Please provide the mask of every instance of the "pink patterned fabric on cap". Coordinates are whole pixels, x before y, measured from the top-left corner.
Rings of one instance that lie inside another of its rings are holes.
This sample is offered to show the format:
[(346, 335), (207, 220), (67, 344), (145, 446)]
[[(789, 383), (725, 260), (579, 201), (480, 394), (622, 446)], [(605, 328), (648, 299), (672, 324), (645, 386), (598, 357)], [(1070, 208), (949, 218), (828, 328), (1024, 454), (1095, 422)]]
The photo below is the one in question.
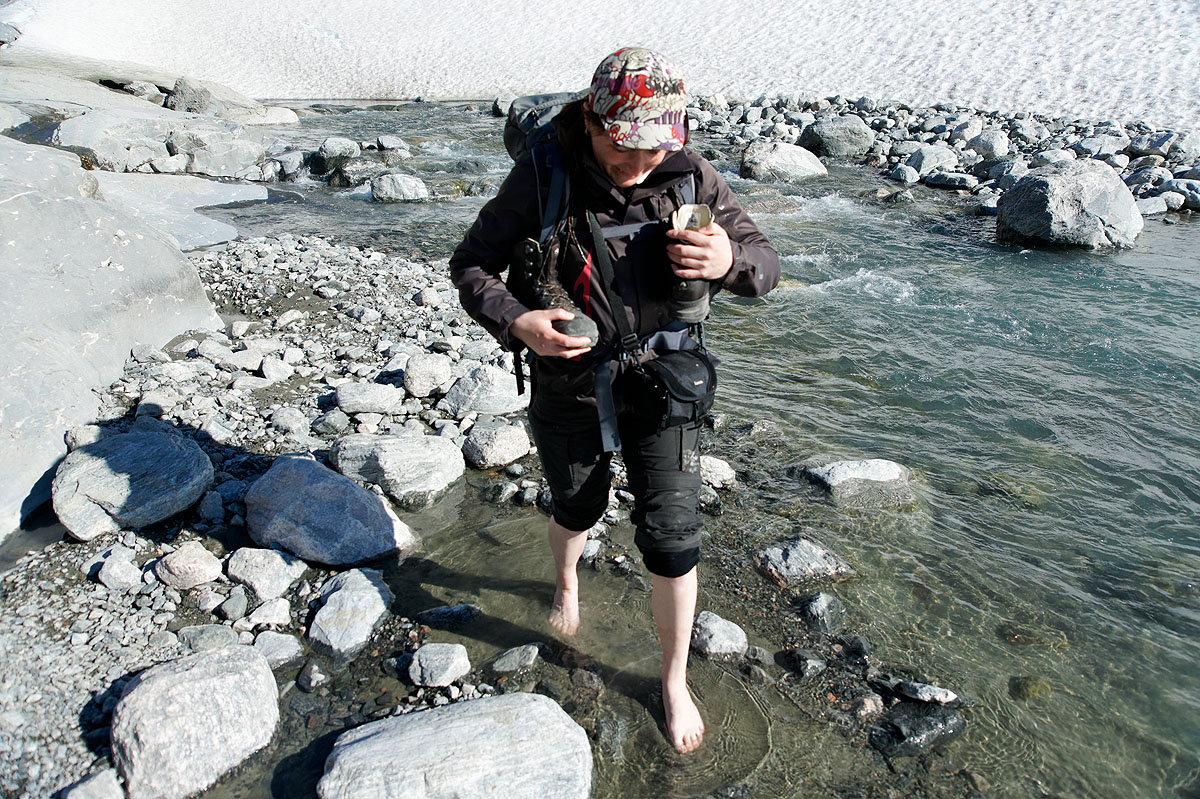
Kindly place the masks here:
[(600, 63), (593, 76), (590, 93), (591, 109), (601, 120), (614, 143), (631, 149), (654, 150), (680, 150), (686, 141), (686, 96), (683, 73), (662, 55), (644, 48), (623, 48), (608, 56)]

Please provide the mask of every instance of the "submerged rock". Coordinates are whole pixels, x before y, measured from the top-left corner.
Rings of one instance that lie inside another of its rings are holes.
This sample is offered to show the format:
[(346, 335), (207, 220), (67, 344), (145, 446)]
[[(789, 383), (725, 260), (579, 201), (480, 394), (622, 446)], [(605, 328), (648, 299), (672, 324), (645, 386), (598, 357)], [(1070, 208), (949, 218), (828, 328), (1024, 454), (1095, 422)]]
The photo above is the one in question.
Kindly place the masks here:
[(876, 749), (888, 758), (914, 756), (943, 741), (948, 741), (965, 731), (966, 721), (961, 712), (943, 705), (908, 702), (900, 702), (892, 707), (870, 732), (869, 741)]
[(807, 599), (801, 609), (801, 615), (808, 627), (813, 631), (825, 633), (834, 633), (841, 629), (844, 624), (845, 614), (845, 608), (837, 597), (828, 593), (821, 592), (813, 595)]
[(1025, 701), (1044, 698), (1052, 693), (1052, 687), (1049, 681), (1044, 678), (1035, 676), (1014, 676), (1009, 679), (1008, 686), (1009, 695), (1014, 699)]
[(340, 735), (335, 743), (316, 791), (321, 799), (381, 799), (396, 795), (397, 786), (418, 786), (424, 799), (480, 799), (502, 795), (508, 799), (588, 799), (592, 785), (592, 754), (587, 735), (552, 699), (536, 694), (516, 693), (455, 704), (426, 712), (390, 718), (362, 726)]
[(124, 780), (129, 799), (184, 798), (205, 789), (271, 741), (279, 715), (275, 679), (265, 658), (250, 647), (232, 646), (200, 653), (156, 666), (132, 678), (112, 714), (113, 761)]
[(888, 460), (874, 459), (851, 461), (835, 461), (822, 457), (814, 457), (799, 464), (800, 471), (809, 479), (825, 487), (830, 493), (832, 499), (839, 506), (864, 508), (898, 506), (907, 506), (915, 503), (916, 495), (911, 485), (912, 473), (907, 467)]
[(998, 241), (1019, 243), (1032, 240), (1053, 244), (1082, 246), (1094, 249), (1109, 247), (1132, 247), (1144, 224), (1132, 194), (1113, 169), (1097, 161), (1087, 159), (1054, 164), (1031, 170), (1000, 198), (998, 203), (997, 236)]
[(819, 545), (806, 539), (798, 538), (764, 549), (755, 556), (755, 568), (766, 577), (781, 586), (799, 582), (819, 580), (853, 573), (853, 569), (845, 561)]

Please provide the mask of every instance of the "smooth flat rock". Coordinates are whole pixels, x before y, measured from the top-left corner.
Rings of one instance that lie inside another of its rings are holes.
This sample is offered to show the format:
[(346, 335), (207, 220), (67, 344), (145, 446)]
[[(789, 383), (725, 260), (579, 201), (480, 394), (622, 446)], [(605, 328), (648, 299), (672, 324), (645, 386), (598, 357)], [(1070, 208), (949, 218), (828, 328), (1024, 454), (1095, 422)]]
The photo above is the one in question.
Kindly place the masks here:
[(155, 175), (96, 171), (95, 175), (105, 199), (111, 204), (122, 208), (148, 225), (175, 239), (181, 249), (188, 250), (228, 241), (237, 237), (237, 228), (196, 212), (197, 208), (267, 200), (267, 190), (264, 186), (224, 183), (188, 175)]
[(402, 436), (378, 436), (366, 434), (352, 434), (337, 440), (331, 449), (330, 462), (339, 472), (354, 479), (379, 485), (404, 508), (417, 509), (429, 506), (466, 472), (463, 452), (448, 439), (437, 436), (410, 435)]
[(540, 648), (533, 643), (509, 649), (496, 658), (489, 664), (492, 671), (497, 674), (501, 675), (514, 673), (533, 666), (540, 656)]
[(353, 382), (341, 385), (335, 390), (338, 407), (347, 414), (366, 413), (390, 414), (397, 412), (407, 397), (404, 389), (386, 384), (374, 383)]
[(296, 636), (267, 630), (257, 634), (253, 647), (264, 656), (273, 671), (298, 665), (304, 660), (305, 652), (302, 644)]
[(164, 105), (173, 110), (209, 115), (243, 124), (269, 124), (273, 125), (294, 123), (298, 121), (296, 113), (290, 109), (279, 107), (268, 107), (222, 84), (182, 76), (175, 83)]
[(203, 790), (271, 741), (279, 716), (276, 682), (266, 659), (250, 647), (234, 646), (198, 653), (151, 668), (130, 680), (112, 715), (113, 761), (124, 780), (129, 799), (181, 799)]
[(52, 491), (54, 511), (73, 537), (84, 541), (124, 528), (139, 529), (169, 518), (196, 503), (213, 484), (213, 466), (207, 456), (193, 440), (166, 433), (127, 433), (112, 436), (74, 450), (64, 460), (56, 472)]
[(345, 477), (311, 460), (294, 457), (284, 457), (276, 460), (268, 472), (251, 486), (245, 497), (247, 530), (254, 541), (262, 546), (282, 548), (308, 561), (330, 565), (353, 565), (398, 552), (405, 554), (416, 547), (417, 536), (399, 519), (384, 500)]
[(59, 799), (125, 799), (125, 793), (118, 780), (116, 769), (107, 768), (90, 775), (62, 791)]
[(0, 335), (7, 344), (0, 354), (0, 436), (5, 456), (6, 479), (0, 489), (0, 530), (14, 530), (23, 516), (50, 497), (52, 470), (65, 453), (64, 433), (96, 418), (98, 399), (94, 391), (107, 386), (120, 376), (134, 344), (161, 345), (180, 333), (196, 329), (219, 329), (222, 325), (199, 281), (194, 267), (171, 240), (114, 205), (67, 194), (43, 192), (0, 179), (0, 240), (5, 242), (6, 291), (0, 294)]
[(587, 735), (553, 700), (538, 694), (516, 693), (459, 703), (422, 713), (390, 718), (367, 724), (341, 735), (335, 743), (317, 790), (320, 799), (381, 799), (396, 795), (392, 786), (419, 786), (422, 799), (547, 799), (588, 799), (592, 788), (592, 754)]
[(1019, 243), (1030, 241), (1059, 245), (1074, 245), (1095, 249), (1111, 247), (1131, 247), (1145, 225), (1131, 192), (1113, 169), (1098, 161), (1087, 159), (1053, 164), (1031, 170), (1002, 195), (998, 203), (997, 241)]
[(46, 146), (28, 144), (0, 135), (0, 179), (31, 187), (44, 191), (101, 200), (106, 199), (102, 194), (95, 174), (84, 169), (77, 155)]

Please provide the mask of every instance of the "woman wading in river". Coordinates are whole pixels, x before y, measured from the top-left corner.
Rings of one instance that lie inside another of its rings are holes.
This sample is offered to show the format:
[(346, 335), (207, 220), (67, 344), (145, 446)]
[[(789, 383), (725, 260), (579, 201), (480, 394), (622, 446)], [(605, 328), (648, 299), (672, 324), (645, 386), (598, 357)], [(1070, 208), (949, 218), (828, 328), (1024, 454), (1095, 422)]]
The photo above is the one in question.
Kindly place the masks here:
[[(563, 635), (575, 635), (580, 623), (576, 566), (591, 527), (603, 516), (609, 501), (611, 453), (621, 451), (634, 501), (635, 542), (653, 579), (651, 606), (663, 649), (662, 686), (667, 735), (682, 754), (700, 747), (705, 725), (686, 685), (686, 667), (698, 591), (697, 569), (702, 522), (698, 513), (699, 467), (698, 430), (716, 384), (699, 330), (711, 295), (722, 288), (744, 296), (763, 296), (778, 283), (779, 256), (711, 165), (684, 146), (689, 137), (683, 76), (671, 62), (649, 50), (627, 47), (605, 58), (595, 72), (587, 96), (561, 107), (546, 140), (518, 161), (496, 195), (483, 209), (450, 260), (451, 274), (465, 309), (509, 350), (530, 350), (532, 394), (528, 418), (553, 498), (548, 536), (558, 574), (548, 623)], [(510, 273), (514, 251), (535, 254), (517, 261), (538, 268), (533, 292), (524, 292)]]

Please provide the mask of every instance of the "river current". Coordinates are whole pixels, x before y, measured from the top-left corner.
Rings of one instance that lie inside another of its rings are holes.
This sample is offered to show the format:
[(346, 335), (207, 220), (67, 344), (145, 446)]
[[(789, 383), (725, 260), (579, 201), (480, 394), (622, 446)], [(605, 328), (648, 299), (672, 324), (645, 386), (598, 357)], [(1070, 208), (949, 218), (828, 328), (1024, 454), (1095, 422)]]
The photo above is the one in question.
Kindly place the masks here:
[[(859, 574), (835, 589), (884, 662), (918, 664), (922, 673), (977, 700), (966, 735), (949, 746), (957, 759), (986, 774), (993, 796), (1200, 797), (1200, 421), (1200, 220), (1184, 217), (1173, 226), (1153, 217), (1131, 251), (1031, 250), (993, 244), (993, 221), (969, 215), (970, 199), (916, 186), (914, 204), (884, 204), (873, 193), (885, 184), (874, 170), (834, 166), (829, 177), (795, 186), (761, 184), (737, 178), (737, 163), (699, 138), (694, 146), (713, 160), (783, 256), (784, 280), (762, 301), (721, 296), (715, 303), (707, 337), (723, 364), (717, 410), (737, 420), (771, 419), (780, 431), (774, 441), (728, 457), (740, 469), (781, 476), (780, 466), (815, 454), (895, 459), (918, 473), (920, 502), (915, 510), (871, 514), (840, 511), (781, 478), (755, 511), (723, 518), (748, 550), (800, 530), (851, 561)], [(314, 149), (328, 135), (364, 140), (395, 133), (411, 144), (416, 157), (406, 164), (440, 200), (412, 205), (374, 205), (364, 189), (334, 191), (316, 182), (281, 184), (267, 203), (209, 212), (236, 225), (241, 235), (318, 234), (431, 262), (445, 259), (511, 164), (500, 140), (502, 122), (470, 106), (417, 103), (384, 108), (335, 108), (272, 132), (291, 145)], [(735, 778), (762, 795), (805, 795), (800, 778), (779, 763), (820, 745), (784, 734), (791, 710), (755, 698), (734, 672), (700, 666), (697, 691), (710, 697), (709, 719), (726, 713), (741, 733), (709, 744), (743, 771), (711, 781), (703, 768), (663, 785), (645, 777), (656, 769), (634, 757), (599, 765), (597, 796), (698, 796)], [(542, 519), (470, 519), (490, 529), (488, 537), (454, 535), (455, 519), (425, 534), (428, 558), (478, 574), (487, 542), (500, 541), (543, 571)], [(654, 641), (645, 608), (593, 628), (591, 641), (623, 675), (653, 676)], [(625, 599), (592, 579), (594, 615)], [(537, 626), (536, 612), (513, 602), (514, 622)], [(494, 652), (473, 641), (473, 660)]]

